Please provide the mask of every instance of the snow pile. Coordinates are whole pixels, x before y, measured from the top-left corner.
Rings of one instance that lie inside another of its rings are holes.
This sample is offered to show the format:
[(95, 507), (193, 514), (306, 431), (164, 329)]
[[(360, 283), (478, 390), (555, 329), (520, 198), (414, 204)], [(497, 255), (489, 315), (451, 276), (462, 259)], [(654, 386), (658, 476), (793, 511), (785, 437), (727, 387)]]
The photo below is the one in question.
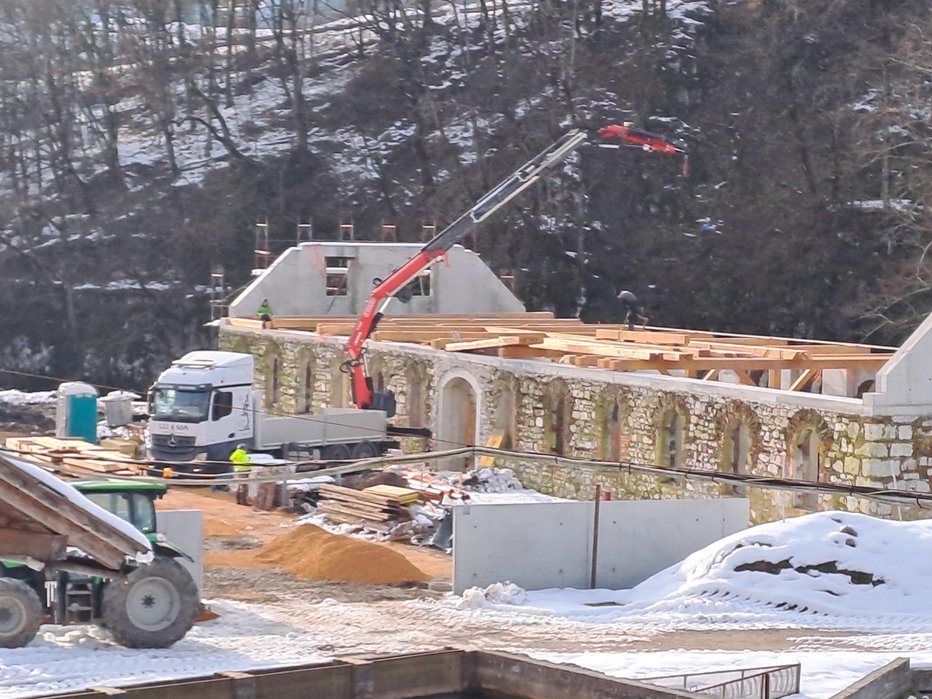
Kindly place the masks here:
[(57, 398), (57, 391), (25, 392), (13, 389), (9, 390), (0, 390), (0, 403), (8, 405), (46, 405), (54, 403)]
[(485, 588), (473, 587), (465, 590), (461, 598), (456, 605), (458, 609), (499, 609), (504, 606), (511, 605), (524, 605), (528, 600), (527, 592), (522, 588), (510, 582), (506, 581), (505, 583), (495, 583)]
[(739, 603), (742, 608), (752, 607), (828, 616), (859, 614), (880, 614), (932, 620), (932, 609), (923, 603), (932, 573), (932, 558), (916, 553), (932, 549), (932, 521), (894, 522), (846, 512), (822, 512), (785, 521), (761, 525), (723, 539), (695, 553), (634, 588), (627, 597), (628, 609), (644, 611), (679, 609), (710, 601)]
[[(613, 623), (626, 626), (676, 629), (788, 627), (841, 628), (902, 633), (932, 631), (932, 609), (926, 604), (928, 581), (932, 576), (932, 558), (919, 553), (932, 549), (932, 521), (894, 522), (846, 512), (824, 512), (754, 527), (725, 538), (702, 549), (629, 590), (531, 590), (515, 612)], [(457, 604), (461, 609), (507, 611), (507, 602), (490, 602), (483, 591), (469, 590)]]

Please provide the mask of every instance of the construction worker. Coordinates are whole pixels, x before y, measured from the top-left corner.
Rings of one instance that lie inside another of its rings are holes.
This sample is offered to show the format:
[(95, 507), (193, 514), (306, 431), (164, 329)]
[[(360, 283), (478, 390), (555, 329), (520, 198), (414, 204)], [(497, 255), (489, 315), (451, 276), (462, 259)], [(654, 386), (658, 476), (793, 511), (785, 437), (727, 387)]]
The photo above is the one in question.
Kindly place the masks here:
[(641, 322), (643, 328), (647, 323), (649, 319), (643, 314), (641, 305), (635, 294), (627, 290), (623, 290), (616, 296), (626, 311), (625, 323), (627, 323), (629, 330), (634, 330), (636, 320)]
[[(251, 471), (251, 459), (246, 450), (247, 448), (246, 444), (240, 443), (237, 447), (230, 455), (229, 460), (233, 463), (234, 479), (236, 480), (243, 481), (248, 478)], [(248, 487), (246, 483), (242, 482), (237, 485), (236, 494), (236, 498), (237, 504), (243, 505), (248, 504)]]
[(267, 298), (263, 298), (261, 303), (257, 310), (257, 314), (258, 314), (261, 321), (266, 322), (271, 321), (273, 312)]

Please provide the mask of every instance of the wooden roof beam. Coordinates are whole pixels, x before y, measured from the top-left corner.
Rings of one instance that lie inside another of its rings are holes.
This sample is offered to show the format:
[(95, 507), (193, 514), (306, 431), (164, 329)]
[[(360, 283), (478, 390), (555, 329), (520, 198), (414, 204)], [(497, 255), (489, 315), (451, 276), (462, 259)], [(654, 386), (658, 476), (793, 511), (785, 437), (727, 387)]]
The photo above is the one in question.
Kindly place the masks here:
[(540, 341), (544, 336), (541, 332), (536, 334), (511, 335), (492, 337), (485, 339), (461, 342), (450, 342), (444, 346), (445, 351), (458, 352), (488, 349), (508, 346), (527, 345), (533, 344)]

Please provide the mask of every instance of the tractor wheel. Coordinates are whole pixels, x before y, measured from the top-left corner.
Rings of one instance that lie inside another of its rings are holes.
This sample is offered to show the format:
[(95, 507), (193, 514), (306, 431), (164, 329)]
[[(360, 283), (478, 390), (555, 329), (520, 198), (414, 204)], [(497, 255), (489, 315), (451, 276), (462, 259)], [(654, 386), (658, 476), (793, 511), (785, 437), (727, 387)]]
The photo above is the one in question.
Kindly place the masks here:
[(369, 441), (364, 441), (353, 445), (351, 449), (352, 460), (359, 460), (373, 458), (379, 456), (379, 451), (376, 445)]
[(140, 566), (122, 578), (113, 580), (104, 587), (102, 605), (102, 621), (117, 642), (128, 648), (164, 648), (172, 645), (186, 634), (193, 624), (198, 613), (200, 602), (196, 585), (188, 572), (175, 560), (165, 557), (156, 557), (151, 563)]
[(22, 581), (9, 578), (0, 578), (0, 648), (18, 648), (26, 645), (35, 637), (43, 618), (42, 604), (35, 590)]

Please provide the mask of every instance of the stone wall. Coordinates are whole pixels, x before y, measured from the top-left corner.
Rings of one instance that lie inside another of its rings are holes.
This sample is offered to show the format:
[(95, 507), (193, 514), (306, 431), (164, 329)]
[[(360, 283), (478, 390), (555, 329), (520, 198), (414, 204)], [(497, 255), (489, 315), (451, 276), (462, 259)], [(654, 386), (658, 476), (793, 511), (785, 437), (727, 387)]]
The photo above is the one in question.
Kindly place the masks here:
[[(436, 450), (459, 446), (464, 425), (475, 434), (464, 441), (484, 445), (495, 433), (503, 434), (503, 443), (518, 451), (550, 454), (558, 447), (567, 456), (643, 464), (679, 465), (711, 472), (742, 472), (750, 475), (927, 492), (932, 464), (932, 417), (870, 416), (859, 401), (756, 388), (580, 368), (537, 361), (508, 360), (373, 342), (368, 353), (370, 372), (377, 384), (395, 391), (398, 404), (397, 424), (432, 428)], [(750, 499), (752, 520), (759, 523), (814, 509), (846, 509), (883, 516), (926, 517), (923, 509), (899, 507), (852, 497), (796, 494), (768, 489), (691, 481), (687, 483), (629, 472), (622, 467), (567, 467), (548, 462), (511, 461), (507, 464), (527, 486), (557, 496), (590, 500), (597, 484), (617, 498), (654, 498), (745, 495)], [(348, 377), (338, 369), (346, 354), (338, 340), (301, 332), (261, 331), (225, 326), (220, 333), (220, 349), (254, 353), (258, 382), (266, 387), (268, 408), (283, 413), (317, 411), (326, 405), (350, 405)], [(475, 392), (472, 404), (462, 397)], [(410, 449), (429, 446), (414, 442)]]

